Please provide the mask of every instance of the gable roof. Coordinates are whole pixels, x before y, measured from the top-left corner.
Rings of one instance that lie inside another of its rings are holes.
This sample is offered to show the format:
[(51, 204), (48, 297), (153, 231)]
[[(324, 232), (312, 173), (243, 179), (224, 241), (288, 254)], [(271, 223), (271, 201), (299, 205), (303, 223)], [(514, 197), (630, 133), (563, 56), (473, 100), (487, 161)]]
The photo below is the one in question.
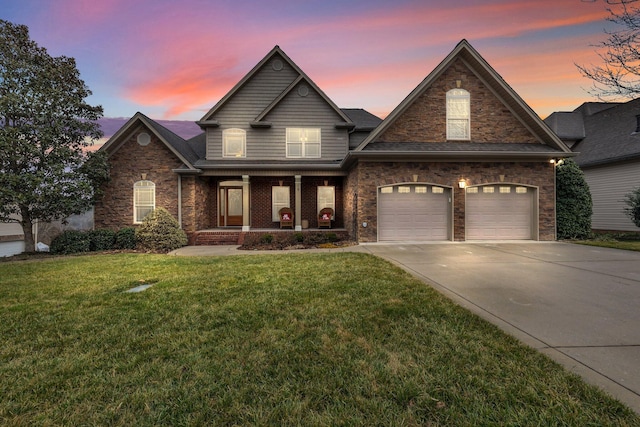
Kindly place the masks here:
[(354, 124), (354, 131), (371, 131), (377, 127), (382, 121), (382, 119), (367, 111), (361, 108), (342, 108), (341, 110), (345, 113)]
[[(546, 147), (549, 154), (568, 156), (573, 155), (570, 149), (565, 145), (524, 101), (481, 56), (466, 40), (462, 40), (446, 58), (409, 94), (355, 150), (356, 155), (372, 147), (367, 147), (384, 133), (453, 63), (456, 59), (461, 59), (469, 69), (473, 71), (476, 75), (530, 132)], [(511, 151), (513, 155), (531, 153), (523, 148), (523, 144), (512, 144)], [(494, 148), (499, 144), (482, 143), (485, 152)], [(477, 150), (467, 143), (469, 153), (480, 153), (481, 150)], [(460, 150), (448, 150), (451, 145), (446, 145), (446, 149), (452, 154)], [(540, 154), (544, 153), (544, 148), (542, 153), (537, 150), (535, 154)], [(429, 151), (433, 151), (436, 147), (432, 147)]]
[[(596, 110), (587, 108), (589, 103), (584, 103), (573, 112), (579, 114), (584, 122), (585, 137), (572, 148), (579, 152), (575, 160), (577, 164), (583, 167), (594, 166), (627, 160), (640, 159), (640, 132), (637, 132), (638, 118), (640, 114), (640, 98), (624, 103), (612, 103), (605, 108), (601, 105)], [(597, 112), (589, 114), (592, 110)]]
[(217, 122), (211, 119), (240, 89), (256, 75), (261, 68), (275, 56), (280, 56), (299, 76), (280, 94), (256, 117), (254, 124), (260, 124), (266, 115), (278, 105), (281, 100), (301, 82), (303, 81), (315, 90), (321, 97), (344, 121), (341, 125), (349, 127), (354, 126), (348, 116), (342, 112), (324, 92), (290, 59), (277, 44), (252, 70), (248, 73), (221, 99), (196, 123), (202, 126), (218, 126)]
[(182, 138), (163, 126), (139, 112), (138, 112), (100, 148), (100, 151), (105, 151), (110, 154), (116, 151), (126, 140), (129, 135), (137, 126), (142, 125), (148, 129), (173, 153), (180, 159), (188, 170), (197, 171), (193, 164), (198, 160), (198, 156), (190, 145)]
[(583, 139), (585, 136), (585, 131), (583, 118), (581, 113), (577, 111), (571, 112), (554, 112), (545, 119), (544, 120), (556, 134), (557, 136), (563, 140), (571, 140), (575, 141)]

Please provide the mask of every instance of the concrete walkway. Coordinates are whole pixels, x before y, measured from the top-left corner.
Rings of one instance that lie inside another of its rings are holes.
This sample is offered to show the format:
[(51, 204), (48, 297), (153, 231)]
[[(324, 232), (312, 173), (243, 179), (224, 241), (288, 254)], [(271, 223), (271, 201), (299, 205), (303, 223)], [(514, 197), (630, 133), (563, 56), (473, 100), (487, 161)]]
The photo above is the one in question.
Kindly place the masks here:
[[(387, 259), (421, 279), (466, 308), (495, 324), (505, 331), (557, 361), (590, 383), (598, 386), (640, 413), (640, 253), (553, 242), (531, 242), (471, 243), (433, 244), (368, 244), (337, 249), (304, 250), (306, 252), (365, 252)], [(173, 255), (201, 255), (273, 254), (273, 251), (239, 251), (236, 246), (187, 247), (174, 251)], [(282, 253), (299, 251), (277, 251)]]

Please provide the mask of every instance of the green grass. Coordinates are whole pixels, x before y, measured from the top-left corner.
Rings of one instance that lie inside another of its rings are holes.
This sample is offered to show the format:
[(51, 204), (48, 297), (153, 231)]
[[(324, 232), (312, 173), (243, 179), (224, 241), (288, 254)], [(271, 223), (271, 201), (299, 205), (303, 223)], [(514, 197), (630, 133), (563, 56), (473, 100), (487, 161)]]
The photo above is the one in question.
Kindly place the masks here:
[[(0, 263), (0, 425), (269, 425), (332, 426), (337, 425), (524, 426), (570, 425), (579, 426), (640, 426), (640, 420), (633, 412), (540, 354), (524, 346), (389, 263), (365, 254), (343, 253), (191, 258), (133, 254), (101, 255)], [(155, 285), (143, 293), (122, 293), (143, 282)]]
[(572, 242), (575, 243), (594, 246), (635, 251), (640, 251), (640, 241), (628, 241), (606, 240), (584, 240)]

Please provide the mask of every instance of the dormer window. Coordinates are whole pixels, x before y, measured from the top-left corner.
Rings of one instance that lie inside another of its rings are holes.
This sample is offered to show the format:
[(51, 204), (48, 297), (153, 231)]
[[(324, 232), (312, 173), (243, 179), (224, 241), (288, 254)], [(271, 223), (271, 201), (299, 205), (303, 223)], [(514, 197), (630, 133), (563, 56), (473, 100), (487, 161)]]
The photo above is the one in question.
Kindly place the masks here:
[(463, 89), (452, 89), (446, 93), (446, 127), (447, 140), (470, 140), (470, 96), (469, 92)]

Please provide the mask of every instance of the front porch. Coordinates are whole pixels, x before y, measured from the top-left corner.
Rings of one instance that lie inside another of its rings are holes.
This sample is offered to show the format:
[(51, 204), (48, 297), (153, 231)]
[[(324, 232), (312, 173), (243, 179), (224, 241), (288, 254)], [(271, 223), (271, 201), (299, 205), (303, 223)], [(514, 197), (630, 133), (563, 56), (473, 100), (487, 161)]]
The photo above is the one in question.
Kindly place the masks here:
[(193, 233), (188, 233), (188, 245), (193, 246), (216, 245), (242, 245), (248, 236), (253, 236), (260, 237), (270, 235), (275, 237), (287, 235), (291, 236), (292, 241), (294, 238), (294, 234), (299, 233), (304, 239), (306, 235), (327, 235), (331, 234), (335, 235), (338, 240), (347, 240), (349, 236), (346, 228), (330, 228), (332, 229), (322, 228), (304, 229), (300, 231), (291, 229), (278, 229), (270, 228), (252, 229), (248, 231), (243, 231), (239, 228), (235, 229), (231, 228), (218, 228), (214, 229), (199, 230)]

